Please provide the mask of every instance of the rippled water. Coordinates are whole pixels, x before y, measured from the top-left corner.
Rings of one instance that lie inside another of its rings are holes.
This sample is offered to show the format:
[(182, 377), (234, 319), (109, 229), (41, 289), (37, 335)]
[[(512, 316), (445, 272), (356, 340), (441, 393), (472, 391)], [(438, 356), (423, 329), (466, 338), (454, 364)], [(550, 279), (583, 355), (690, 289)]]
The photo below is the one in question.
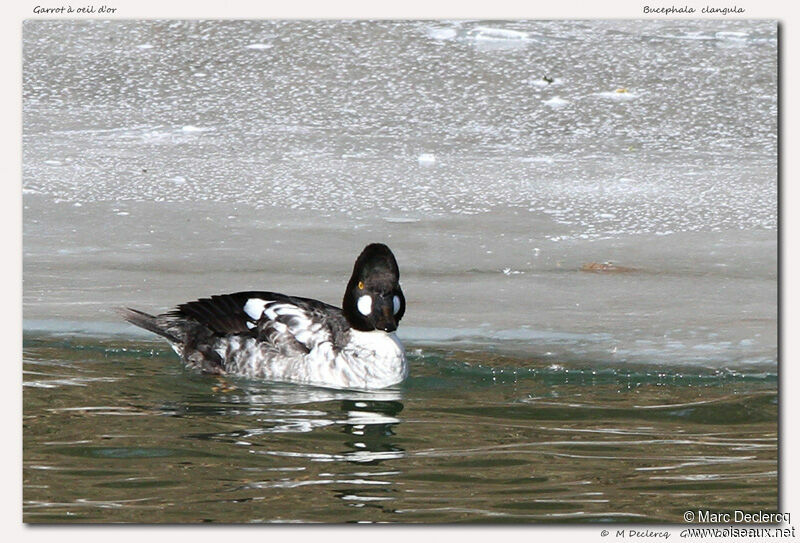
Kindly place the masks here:
[(129, 339), (70, 339), (53, 336), (27, 336), (24, 346), (24, 518), (26, 522), (560, 522), (570, 521), (679, 522), (688, 504), (722, 510), (775, 510), (777, 506), (777, 400), (775, 375), (671, 368), (663, 371), (547, 365), (541, 361), (444, 350), (411, 348), (411, 378), (399, 388), (372, 393), (339, 391), (205, 376), (183, 370), (175, 355), (161, 344)]
[[(777, 507), (777, 30), (774, 20), (623, 21), (26, 21), (23, 26), (23, 111), (24, 516), (26, 521), (248, 522), (253, 521), (678, 521), (687, 504), (718, 509), (769, 510)], [(373, 240), (387, 242), (398, 257), (408, 308), (399, 332), (411, 355), (411, 378), (397, 390), (368, 395), (208, 377), (186, 372), (167, 348), (119, 321), (110, 309), (123, 304), (155, 312), (210, 294), (263, 288), (338, 304), (357, 253)]]

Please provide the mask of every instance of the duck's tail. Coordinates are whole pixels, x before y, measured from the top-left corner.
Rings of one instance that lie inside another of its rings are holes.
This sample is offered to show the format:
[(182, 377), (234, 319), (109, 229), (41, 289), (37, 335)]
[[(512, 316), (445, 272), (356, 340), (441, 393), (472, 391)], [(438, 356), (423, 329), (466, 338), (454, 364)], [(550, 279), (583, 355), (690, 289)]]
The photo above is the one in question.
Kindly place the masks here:
[(224, 361), (219, 353), (215, 350), (218, 338), (211, 329), (191, 319), (181, 318), (171, 314), (166, 314), (155, 316), (130, 308), (115, 308), (116, 312), (127, 322), (166, 338), (170, 343), (173, 349), (184, 361), (187, 365), (208, 373), (217, 374), (225, 374)]
[(172, 343), (180, 343), (181, 339), (177, 337), (171, 332), (167, 330), (157, 317), (131, 308), (125, 308), (121, 307), (114, 310), (125, 320), (134, 325), (164, 337)]

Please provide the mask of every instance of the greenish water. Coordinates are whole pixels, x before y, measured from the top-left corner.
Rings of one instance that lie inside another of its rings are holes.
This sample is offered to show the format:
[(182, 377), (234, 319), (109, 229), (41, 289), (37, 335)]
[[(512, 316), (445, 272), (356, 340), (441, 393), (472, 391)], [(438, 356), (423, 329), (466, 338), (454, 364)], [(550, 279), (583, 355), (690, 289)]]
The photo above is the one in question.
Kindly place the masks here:
[(717, 510), (771, 511), (777, 509), (777, 378), (774, 373), (671, 367), (562, 364), (468, 349), (458, 351), (410, 345), (411, 377), (401, 387), (372, 394), (206, 376), (186, 371), (165, 344), (126, 337), (91, 338), (28, 333), (24, 338), (23, 517), (25, 522), (249, 523), (254, 522), (384, 522), (407, 523), (472, 522), (680, 522), (687, 507)]

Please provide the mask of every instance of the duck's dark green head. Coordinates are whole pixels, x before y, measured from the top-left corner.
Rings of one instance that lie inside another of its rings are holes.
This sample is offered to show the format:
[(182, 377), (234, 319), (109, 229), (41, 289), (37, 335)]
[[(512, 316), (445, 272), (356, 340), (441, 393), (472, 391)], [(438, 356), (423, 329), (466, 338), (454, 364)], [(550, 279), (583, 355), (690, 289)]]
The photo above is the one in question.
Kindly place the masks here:
[(399, 269), (392, 251), (384, 244), (374, 243), (367, 246), (357, 259), (343, 299), (343, 312), (350, 325), (355, 329), (363, 331), (381, 330), (387, 332), (395, 331), (405, 311), (405, 299), (399, 283)]

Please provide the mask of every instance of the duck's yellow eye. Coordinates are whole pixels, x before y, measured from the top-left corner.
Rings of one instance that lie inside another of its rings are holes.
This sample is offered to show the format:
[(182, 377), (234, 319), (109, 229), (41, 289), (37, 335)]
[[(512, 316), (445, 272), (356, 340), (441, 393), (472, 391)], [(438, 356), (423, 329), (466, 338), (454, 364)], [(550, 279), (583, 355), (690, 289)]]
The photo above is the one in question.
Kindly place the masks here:
[(359, 289), (363, 289), (364, 287), (364, 283), (361, 281), (359, 281), (358, 286)]

